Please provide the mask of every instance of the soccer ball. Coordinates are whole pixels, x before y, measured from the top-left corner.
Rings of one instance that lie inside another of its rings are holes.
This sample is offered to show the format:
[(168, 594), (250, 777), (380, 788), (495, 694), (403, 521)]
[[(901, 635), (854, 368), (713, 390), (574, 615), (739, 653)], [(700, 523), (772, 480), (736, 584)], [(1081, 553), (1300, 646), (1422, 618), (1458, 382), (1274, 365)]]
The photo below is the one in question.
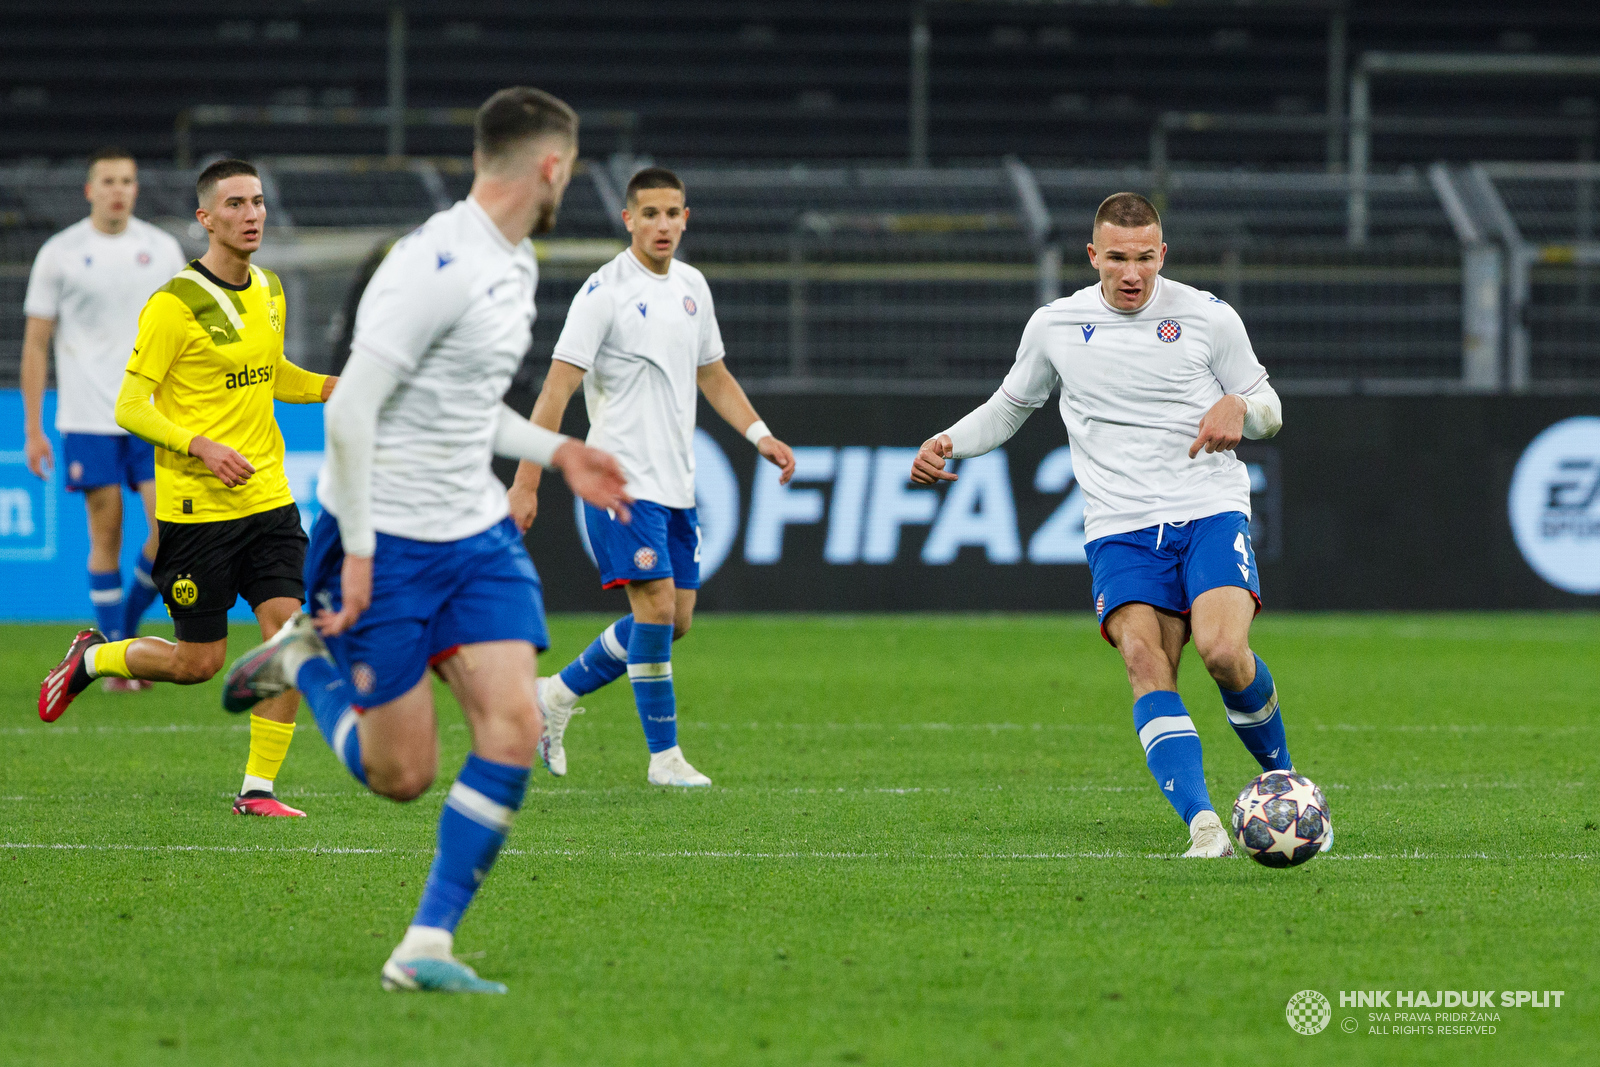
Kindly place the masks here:
[(1238, 845), (1254, 860), (1268, 867), (1281, 868), (1299, 865), (1316, 855), (1330, 838), (1331, 826), (1327, 804), (1321, 790), (1305, 777), (1292, 771), (1269, 771), (1252, 780), (1238, 796), (1232, 811), (1232, 830)]

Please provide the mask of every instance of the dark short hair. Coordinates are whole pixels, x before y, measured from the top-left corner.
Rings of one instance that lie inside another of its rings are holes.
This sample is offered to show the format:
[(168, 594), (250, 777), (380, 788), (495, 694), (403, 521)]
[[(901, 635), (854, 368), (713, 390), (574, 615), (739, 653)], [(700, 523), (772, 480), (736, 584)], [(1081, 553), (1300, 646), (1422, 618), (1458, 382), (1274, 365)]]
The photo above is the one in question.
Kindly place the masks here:
[(686, 189), (681, 179), (671, 171), (660, 167), (648, 167), (634, 174), (627, 185), (625, 193), (625, 202), (636, 203), (638, 191), (649, 189), (675, 189), (682, 193)]
[(1091, 231), (1091, 238), (1103, 222), (1121, 227), (1136, 228), (1152, 225), (1161, 226), (1161, 219), (1155, 206), (1145, 197), (1133, 192), (1119, 192), (1107, 197), (1100, 205), (1095, 214)]
[(120, 147), (114, 146), (105, 146), (94, 152), (89, 158), (86, 170), (91, 173), (97, 163), (104, 161), (125, 160), (136, 162), (132, 153)]
[(213, 163), (202, 171), (196, 182), (197, 200), (203, 204), (220, 180), (241, 175), (259, 177), (257, 169), (247, 161), (236, 159), (224, 159)]
[(555, 134), (576, 142), (579, 122), (576, 112), (562, 100), (540, 89), (518, 86), (500, 90), (491, 96), (478, 110), (474, 126), (474, 148), (489, 159), (500, 159), (519, 143), (544, 135)]

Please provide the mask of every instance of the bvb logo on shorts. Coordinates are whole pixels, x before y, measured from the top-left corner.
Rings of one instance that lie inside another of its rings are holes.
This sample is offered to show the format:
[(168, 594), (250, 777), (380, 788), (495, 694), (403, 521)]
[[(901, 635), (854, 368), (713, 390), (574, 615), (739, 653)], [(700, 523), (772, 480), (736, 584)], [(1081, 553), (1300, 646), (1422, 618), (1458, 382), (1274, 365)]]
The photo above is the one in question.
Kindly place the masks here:
[(178, 605), (186, 607), (194, 605), (198, 598), (198, 589), (196, 583), (188, 577), (183, 577), (178, 579), (173, 583), (171, 592), (172, 598)]
[(641, 547), (635, 553), (633, 557), (634, 564), (637, 569), (646, 571), (651, 570), (657, 565), (657, 553), (649, 547)]
[(371, 666), (363, 662), (353, 664), (352, 671), (352, 679), (357, 690), (363, 694), (371, 693), (376, 686), (376, 677), (375, 672)]
[(1331, 1021), (1331, 1004), (1320, 992), (1313, 990), (1303, 990), (1291, 996), (1286, 1007), (1286, 1017), (1289, 1024), (1295, 1031), (1303, 1035), (1312, 1035), (1322, 1032)]

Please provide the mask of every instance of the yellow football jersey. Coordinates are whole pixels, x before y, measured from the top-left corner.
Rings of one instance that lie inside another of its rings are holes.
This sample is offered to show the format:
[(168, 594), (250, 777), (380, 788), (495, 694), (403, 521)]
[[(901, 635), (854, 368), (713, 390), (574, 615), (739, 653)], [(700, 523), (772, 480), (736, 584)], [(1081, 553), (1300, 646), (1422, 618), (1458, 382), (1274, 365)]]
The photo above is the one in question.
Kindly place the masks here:
[(158, 383), (151, 400), (158, 413), (187, 431), (235, 449), (256, 469), (243, 486), (226, 488), (198, 458), (160, 446), (156, 451), (157, 519), (173, 522), (196, 523), (242, 518), (293, 502), (283, 465), (285, 445), (274, 415), (274, 397), (301, 403), (319, 401), (325, 376), (310, 374), (284, 359), (285, 298), (281, 284), (274, 273), (252, 265), (250, 282), (241, 290), (232, 289), (193, 262), (150, 297), (139, 318), (139, 332), (126, 371)]

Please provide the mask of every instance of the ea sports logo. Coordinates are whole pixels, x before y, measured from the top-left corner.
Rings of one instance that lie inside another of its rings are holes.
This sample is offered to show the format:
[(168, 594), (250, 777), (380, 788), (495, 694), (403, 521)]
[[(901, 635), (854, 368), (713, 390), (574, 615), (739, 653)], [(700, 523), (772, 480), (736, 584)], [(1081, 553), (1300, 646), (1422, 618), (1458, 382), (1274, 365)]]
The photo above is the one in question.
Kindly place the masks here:
[(647, 571), (654, 569), (657, 562), (657, 553), (649, 547), (641, 547), (634, 553), (633, 560), (635, 567), (640, 570)]
[(1560, 589), (1577, 594), (1600, 594), (1600, 416), (1568, 418), (1545, 429), (1530, 443), (1515, 467), (1508, 497), (1509, 518), (1516, 543), (1528, 564), (1541, 578)]
[(192, 606), (198, 600), (198, 591), (196, 583), (187, 577), (176, 580), (173, 584), (171, 592), (173, 600), (180, 606)]
[(1309, 1036), (1322, 1032), (1331, 1020), (1331, 1004), (1320, 992), (1308, 989), (1296, 993), (1289, 999), (1286, 1009), (1286, 1018), (1290, 1026), (1298, 1033)]

